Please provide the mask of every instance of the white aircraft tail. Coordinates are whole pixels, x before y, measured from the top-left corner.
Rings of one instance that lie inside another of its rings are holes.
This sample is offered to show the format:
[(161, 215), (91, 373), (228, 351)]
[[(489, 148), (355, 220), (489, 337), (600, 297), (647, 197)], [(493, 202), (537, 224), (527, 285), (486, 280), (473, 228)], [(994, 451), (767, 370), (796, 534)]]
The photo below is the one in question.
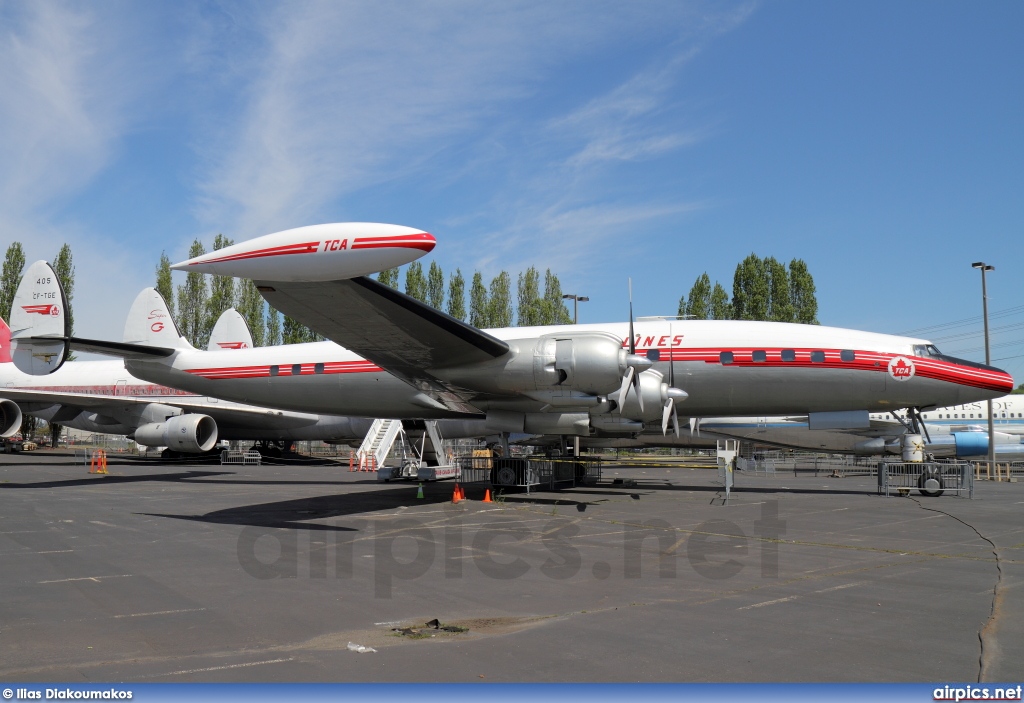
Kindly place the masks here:
[(136, 298), (129, 312), (124, 329), (123, 341), (127, 344), (175, 349), (193, 349), (190, 343), (180, 335), (167, 306), (160, 294), (153, 288), (145, 288)]
[(45, 375), (57, 370), (63, 363), (69, 351), (68, 340), (70, 334), (66, 298), (58, 277), (47, 262), (41, 260), (32, 264), (21, 279), (12, 304), (10, 324), (11, 348), (11, 358), (16, 367), (23, 372), (34, 375)]
[(216, 351), (228, 349), (248, 349), (254, 346), (253, 340), (250, 329), (245, 320), (239, 312), (233, 308), (229, 308), (220, 317), (212, 330), (207, 349), (211, 351)]

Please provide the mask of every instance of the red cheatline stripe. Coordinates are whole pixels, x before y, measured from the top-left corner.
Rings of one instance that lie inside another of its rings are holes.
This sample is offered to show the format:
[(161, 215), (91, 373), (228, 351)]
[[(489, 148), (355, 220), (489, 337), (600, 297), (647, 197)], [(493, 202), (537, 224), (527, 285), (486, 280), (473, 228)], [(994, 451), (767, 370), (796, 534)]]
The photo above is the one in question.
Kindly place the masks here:
[(190, 263), (190, 265), (224, 262), (284, 255), (316, 253), (319, 247), (319, 240), (314, 242), (300, 243), (267, 248), (204, 260)]
[(406, 241), (395, 241), (393, 240), (389, 242), (369, 243), (356, 242), (352, 244), (351, 249), (397, 248), (407, 248), (418, 249), (427, 252), (432, 251), (436, 243), (433, 241), (416, 241), (412, 242)]
[[(269, 377), (271, 365), (263, 366), (235, 367), (228, 367), (185, 370), (191, 374), (213, 380)], [(348, 362), (324, 362), (324, 374), (378, 372), (382, 370), (370, 361), (350, 361)], [(293, 364), (279, 364), (277, 376), (288, 376), (295, 375), (292, 371)], [(315, 375), (315, 363), (302, 363), (299, 375)]]
[(31, 306), (22, 306), (24, 310), (28, 313), (34, 313), (49, 314), (54, 305), (33, 305)]
[(357, 243), (386, 242), (397, 241), (420, 241), (436, 243), (435, 237), (428, 233), (421, 233), (417, 234), (395, 235), (372, 237), (358, 237), (353, 241)]

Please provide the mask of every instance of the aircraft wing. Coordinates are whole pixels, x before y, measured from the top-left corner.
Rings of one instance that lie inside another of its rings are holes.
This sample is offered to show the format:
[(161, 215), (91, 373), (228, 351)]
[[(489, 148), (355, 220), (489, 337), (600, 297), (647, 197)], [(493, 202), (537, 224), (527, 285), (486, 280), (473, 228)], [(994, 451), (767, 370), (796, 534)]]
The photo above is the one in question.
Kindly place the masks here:
[(83, 393), (56, 392), (37, 389), (0, 388), (0, 398), (7, 399), (28, 407), (29, 413), (57, 405), (67, 408), (103, 413), (115, 408), (156, 403), (182, 409), (187, 412), (210, 415), (222, 427), (254, 429), (292, 429), (316, 424), (320, 416), (305, 413), (287, 412), (237, 404), (225, 401), (211, 402), (204, 396), (163, 397), (94, 395)]
[(71, 337), (68, 342), (72, 349), (79, 351), (100, 354), (127, 359), (149, 360), (171, 356), (176, 350), (170, 348), (129, 343), (100, 340), (93, 340)]
[(427, 396), (452, 411), (478, 414), (479, 410), (471, 405), (472, 393), (440, 380), (430, 373), (430, 369), (464, 365), (493, 360), (508, 353), (509, 347), (505, 342), (423, 303), (367, 277), (321, 282), (255, 282), (263, 297), (276, 309), (329, 339), (369, 360), (423, 392)]

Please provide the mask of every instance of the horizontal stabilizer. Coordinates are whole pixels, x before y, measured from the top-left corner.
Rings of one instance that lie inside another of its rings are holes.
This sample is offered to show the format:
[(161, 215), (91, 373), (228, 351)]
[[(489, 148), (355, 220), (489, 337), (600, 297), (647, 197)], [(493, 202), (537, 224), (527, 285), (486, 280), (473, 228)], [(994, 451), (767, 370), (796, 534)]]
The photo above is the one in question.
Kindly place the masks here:
[(67, 301), (58, 277), (47, 262), (40, 260), (31, 265), (22, 278), (14, 297), (10, 320), (12, 361), (19, 370), (30, 375), (45, 375), (54, 372), (64, 363), (69, 350), (66, 339), (70, 336), (70, 324), (67, 312)]
[(94, 340), (72, 337), (69, 341), (70, 347), (76, 351), (99, 354), (127, 359), (145, 360), (150, 359), (165, 358), (175, 353), (176, 349), (170, 348), (120, 342), (114, 342), (102, 340)]

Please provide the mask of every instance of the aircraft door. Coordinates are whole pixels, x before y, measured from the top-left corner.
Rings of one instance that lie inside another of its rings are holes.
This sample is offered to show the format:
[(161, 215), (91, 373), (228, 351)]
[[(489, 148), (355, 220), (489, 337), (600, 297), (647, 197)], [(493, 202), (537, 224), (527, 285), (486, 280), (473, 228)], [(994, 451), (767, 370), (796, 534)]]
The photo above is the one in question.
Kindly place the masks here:
[(127, 396), (127, 384), (126, 380), (117, 380), (115, 386), (114, 395), (118, 397)]

